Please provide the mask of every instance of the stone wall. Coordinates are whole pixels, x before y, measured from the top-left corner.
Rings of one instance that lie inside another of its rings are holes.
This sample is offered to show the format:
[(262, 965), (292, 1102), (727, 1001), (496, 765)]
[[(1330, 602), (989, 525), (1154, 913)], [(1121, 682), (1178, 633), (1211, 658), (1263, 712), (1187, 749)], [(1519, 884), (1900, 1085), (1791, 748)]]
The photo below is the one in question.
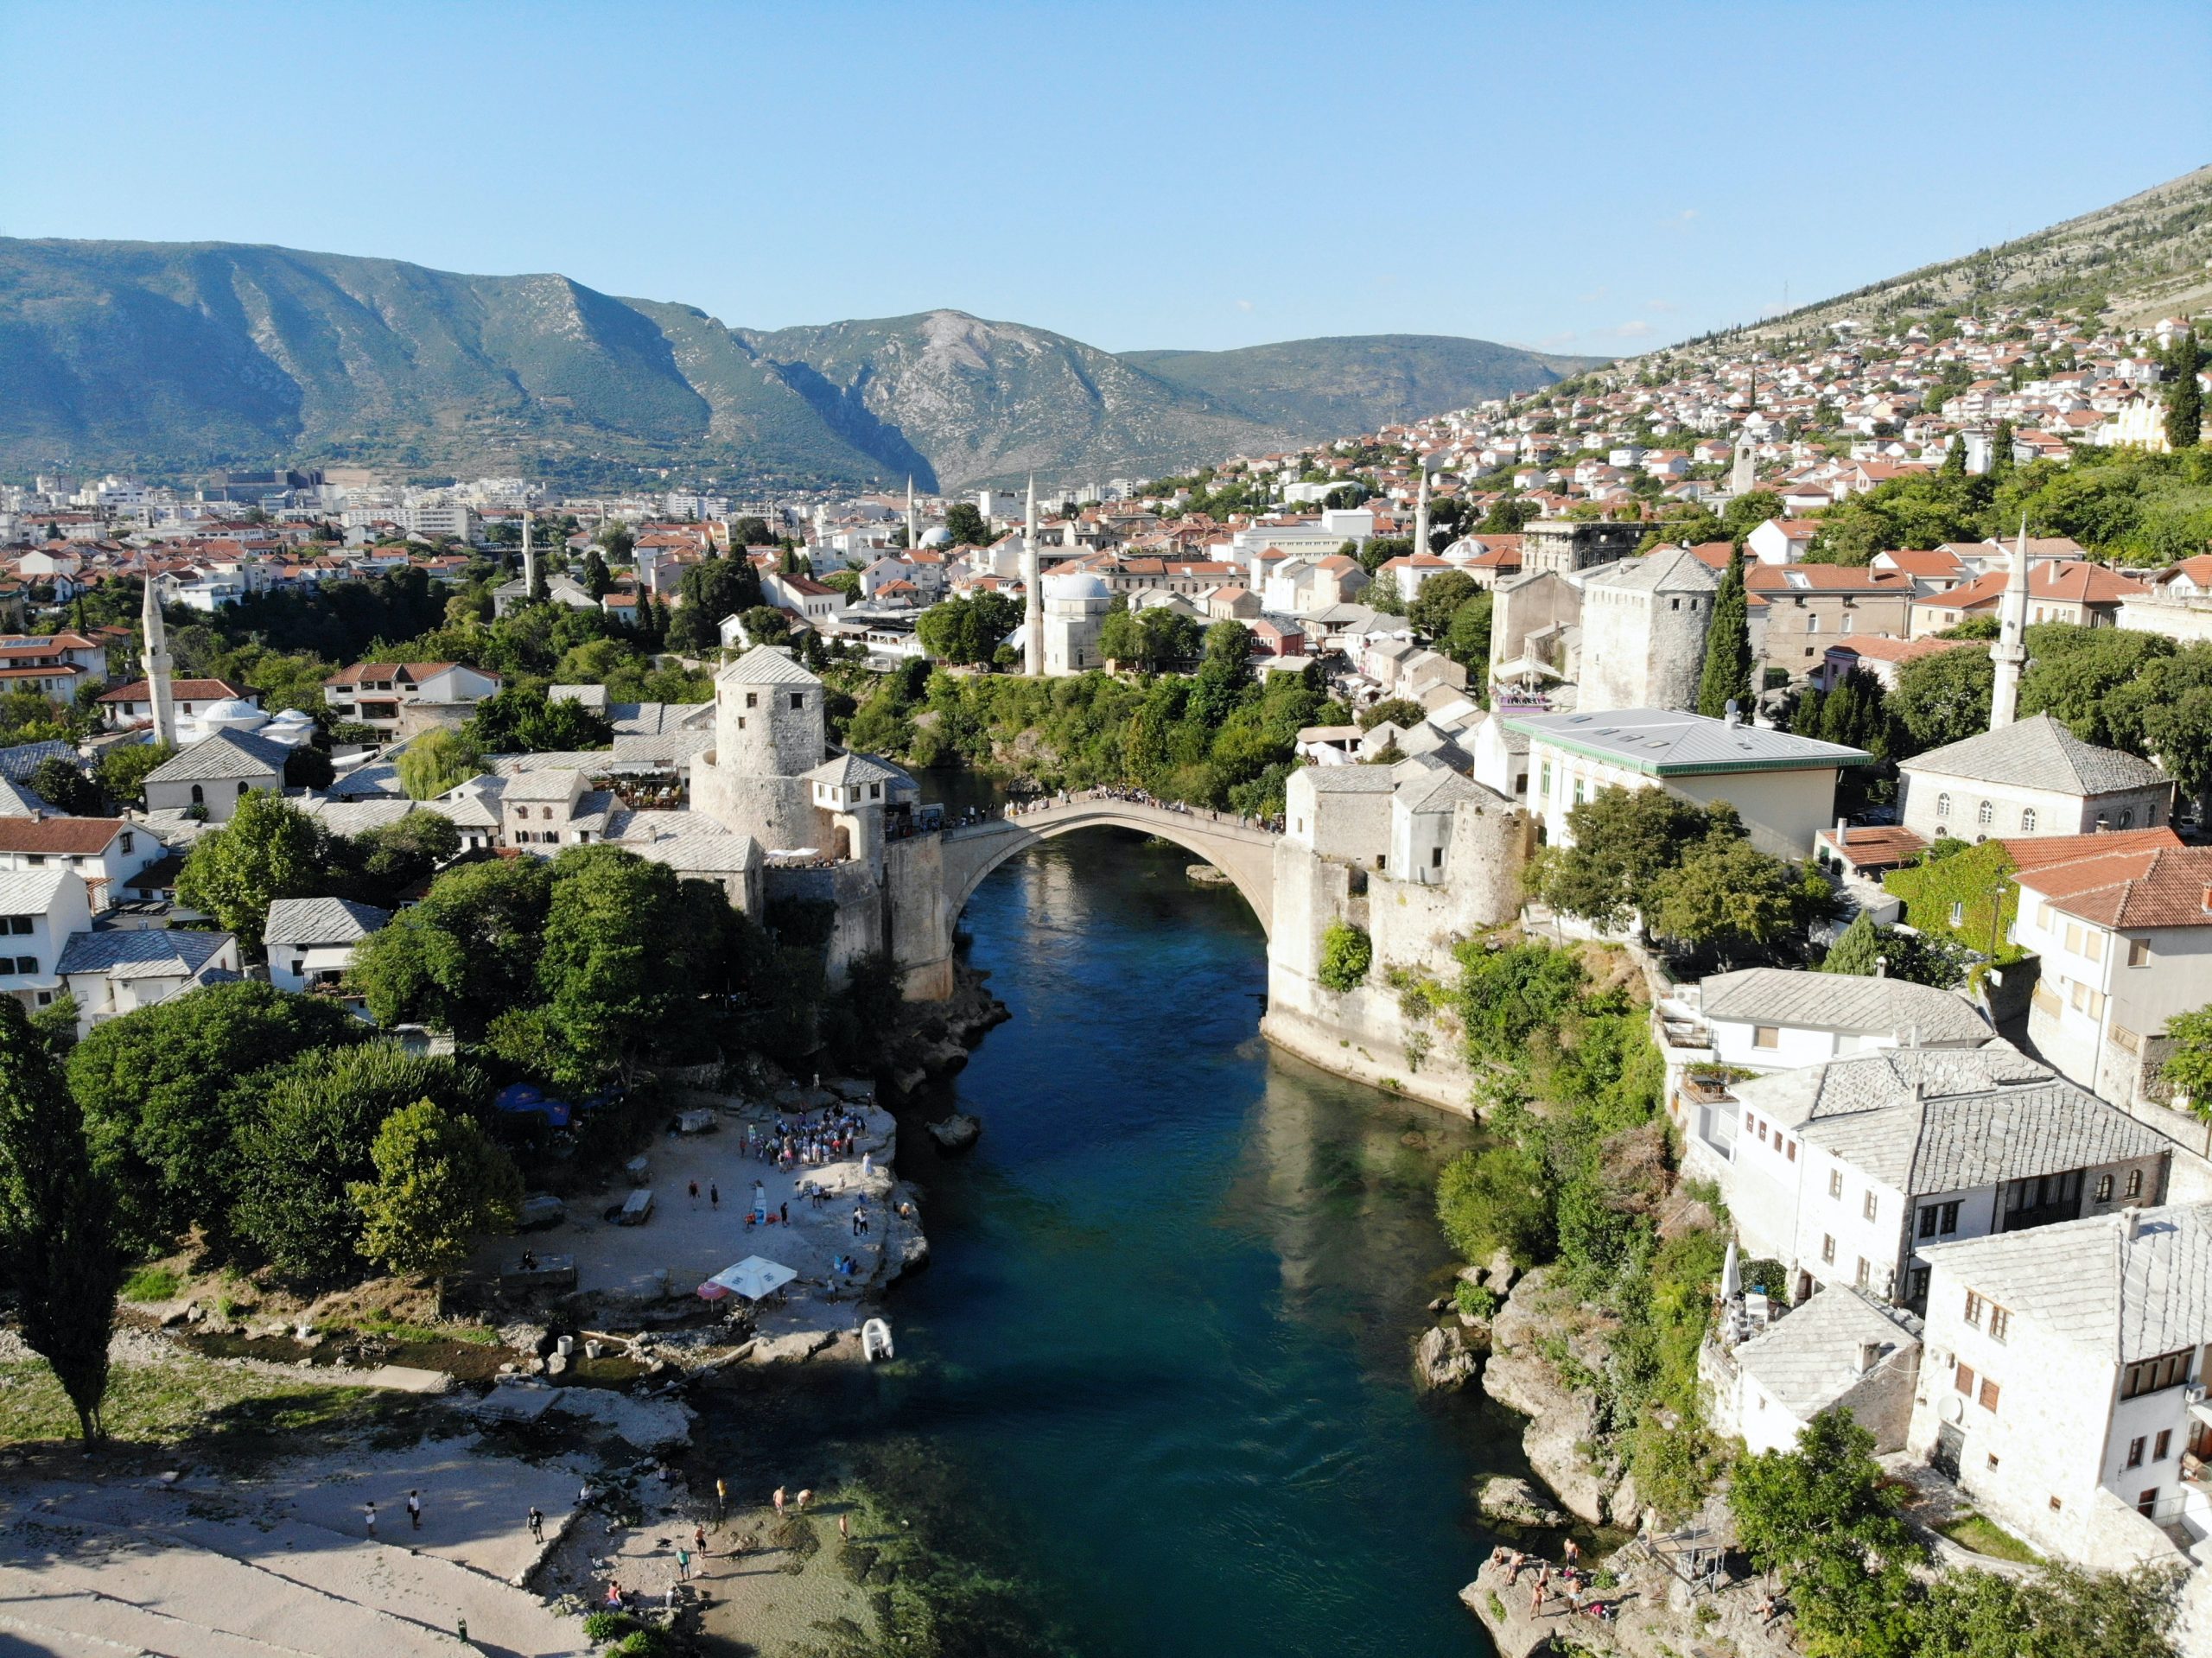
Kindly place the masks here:
[(825, 946), (825, 965), (832, 987), (844, 983), (853, 961), (885, 949), (885, 926), (881, 893), (867, 867), (854, 861), (823, 867), (790, 867), (770, 864), (763, 870), (763, 895), (772, 918), (773, 906), (784, 902), (828, 903), (834, 912), (830, 937)]

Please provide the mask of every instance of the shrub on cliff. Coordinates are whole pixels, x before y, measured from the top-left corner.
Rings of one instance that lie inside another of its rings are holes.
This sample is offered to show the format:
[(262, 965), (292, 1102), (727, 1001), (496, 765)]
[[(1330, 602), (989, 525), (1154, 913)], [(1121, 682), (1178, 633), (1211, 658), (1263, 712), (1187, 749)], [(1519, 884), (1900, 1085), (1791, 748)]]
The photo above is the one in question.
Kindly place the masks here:
[(1324, 933), (1317, 976), (1325, 986), (1337, 992), (1349, 992), (1364, 982), (1372, 964), (1372, 943), (1368, 932), (1339, 921), (1330, 925)]

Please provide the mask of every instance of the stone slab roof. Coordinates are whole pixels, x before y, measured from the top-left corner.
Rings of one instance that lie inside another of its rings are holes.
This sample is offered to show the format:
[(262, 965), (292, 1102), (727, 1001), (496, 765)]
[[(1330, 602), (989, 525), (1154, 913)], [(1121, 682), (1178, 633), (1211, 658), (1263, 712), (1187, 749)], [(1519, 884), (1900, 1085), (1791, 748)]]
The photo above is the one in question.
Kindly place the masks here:
[(1922, 1043), (1936, 1044), (1989, 1039), (1994, 1033), (1974, 1006), (1957, 994), (1898, 979), (1864, 977), (1771, 968), (1755, 968), (1708, 977), (1701, 982), (1701, 1008), (1707, 1019), (1856, 1033), (1905, 1036), (1916, 1030)]
[(1863, 750), (1799, 736), (1788, 733), (1674, 709), (1639, 709), (1510, 715), (1503, 721), (1506, 729), (1654, 777), (1856, 766), (1873, 764), (1874, 756)]
[(1929, 751), (1900, 765), (1906, 774), (2001, 784), (2024, 788), (2093, 796), (2167, 784), (2171, 780), (2158, 767), (2129, 753), (2087, 743), (2047, 713)]
[(392, 918), (391, 911), (337, 897), (274, 899), (268, 910), (264, 936), (268, 944), (330, 944), (354, 943), (382, 929)]
[(818, 686), (823, 683), (781, 646), (763, 646), (749, 651), (721, 670), (716, 681), (743, 684), (772, 684), (798, 686)]
[(60, 867), (0, 871), (0, 915), (46, 914), (53, 904), (56, 892), (71, 872)]
[(1802, 1422), (1833, 1405), (1863, 1379), (1860, 1345), (1870, 1342), (1878, 1347), (1877, 1364), (1920, 1346), (1916, 1331), (1880, 1309), (1849, 1286), (1830, 1286), (1822, 1289), (1758, 1337), (1736, 1347), (1735, 1358), (1743, 1373)]
[(220, 730), (183, 749), (149, 774), (145, 781), (155, 783), (189, 783), (216, 779), (250, 779), (273, 772), (282, 777), (289, 749), (250, 733)]
[(2121, 1363), (2154, 1356), (2212, 1341), (2212, 1204), (2198, 1204), (2126, 1211), (1947, 1244), (1923, 1245), (1921, 1252), (1955, 1279), (2038, 1329)]
[(230, 934), (157, 928), (141, 930), (98, 931), (72, 934), (55, 969), (61, 975), (100, 972), (119, 979), (191, 976), (201, 972), (231, 939)]

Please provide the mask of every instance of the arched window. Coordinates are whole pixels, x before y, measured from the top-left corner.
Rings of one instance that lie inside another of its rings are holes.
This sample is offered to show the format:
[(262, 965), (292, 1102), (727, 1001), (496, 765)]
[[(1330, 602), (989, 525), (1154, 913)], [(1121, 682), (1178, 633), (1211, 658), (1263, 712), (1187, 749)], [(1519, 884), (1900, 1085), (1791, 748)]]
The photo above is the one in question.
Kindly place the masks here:
[(242, 797), (249, 792), (249, 784), (243, 780), (238, 783), (237, 789), (238, 795)]
[(1946, 792), (1938, 794), (1936, 804), (1936, 813), (1939, 819), (1947, 818), (1950, 811), (1951, 804), (1950, 796)]
[(1987, 826), (1993, 823), (1994, 812), (1993, 803), (1986, 799), (1978, 805), (1977, 821), (1980, 825)]
[(203, 787), (197, 784), (191, 785), (190, 794), (192, 804), (201, 804), (205, 803), (205, 796)]
[(2132, 827), (2134, 814), (2132, 809), (2122, 810), (2120, 819), (2120, 827), (2123, 831)]
[(2037, 826), (2037, 814), (2034, 809), (2029, 808), (2022, 810), (2020, 820), (2020, 829), (2024, 833), (2033, 832)]

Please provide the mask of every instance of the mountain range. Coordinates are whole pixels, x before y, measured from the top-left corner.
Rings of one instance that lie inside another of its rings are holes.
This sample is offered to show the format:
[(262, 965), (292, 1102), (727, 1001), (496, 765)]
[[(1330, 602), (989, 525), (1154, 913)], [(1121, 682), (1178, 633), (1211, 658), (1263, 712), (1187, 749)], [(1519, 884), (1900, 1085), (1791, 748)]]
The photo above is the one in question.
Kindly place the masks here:
[(397, 262), (249, 245), (0, 239), (0, 472), (118, 470), (189, 481), (215, 468), (321, 464), (370, 467), (413, 478), (518, 473), (619, 485), (648, 470), (736, 487), (778, 483), (957, 488), (1027, 474), (1070, 484), (1164, 473), (1240, 451), (1262, 452), (1407, 421), (1548, 384), (1604, 359), (1552, 356), (1474, 340), (1411, 334), (1308, 340), (1234, 351), (1109, 353), (1047, 330), (950, 311), (767, 331), (729, 326), (689, 305), (610, 296), (561, 275), (467, 276)]

